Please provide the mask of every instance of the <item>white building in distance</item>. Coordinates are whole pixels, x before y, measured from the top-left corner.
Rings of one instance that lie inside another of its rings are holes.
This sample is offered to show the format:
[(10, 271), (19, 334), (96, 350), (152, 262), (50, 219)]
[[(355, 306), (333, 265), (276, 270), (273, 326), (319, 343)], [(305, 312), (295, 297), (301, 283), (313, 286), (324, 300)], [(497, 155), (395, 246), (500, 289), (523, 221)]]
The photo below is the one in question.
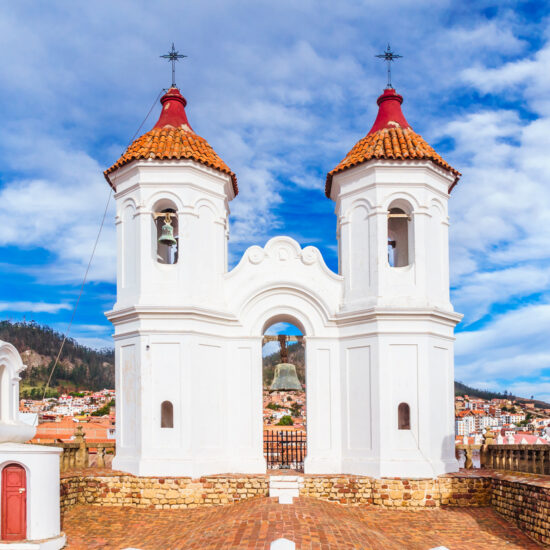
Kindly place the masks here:
[(389, 87), (378, 99), (379, 112), (372, 129), (326, 177), (326, 196), (336, 204), (339, 273), (329, 271), (317, 247), (302, 247), (286, 236), (274, 237), (264, 246), (251, 246), (234, 269), (228, 270), (229, 204), (238, 195), (237, 178), (206, 141), (192, 130), (185, 112), (186, 100), (174, 86), (161, 98), (162, 112), (154, 128), (133, 142), (123, 156), (104, 173), (115, 194), (117, 209), (117, 302), (107, 315), (115, 327), (116, 363), (117, 453), (112, 467), (139, 475), (196, 476), (220, 473), (265, 473), (262, 439), (262, 340), (265, 329), (276, 322), (289, 322), (299, 327), (306, 339), (307, 443), (306, 473), (417, 477), (432, 477), (458, 469), (454, 448), (453, 329), (462, 317), (454, 312), (449, 298), (448, 195), (460, 176), (409, 126), (401, 111), (402, 97)]

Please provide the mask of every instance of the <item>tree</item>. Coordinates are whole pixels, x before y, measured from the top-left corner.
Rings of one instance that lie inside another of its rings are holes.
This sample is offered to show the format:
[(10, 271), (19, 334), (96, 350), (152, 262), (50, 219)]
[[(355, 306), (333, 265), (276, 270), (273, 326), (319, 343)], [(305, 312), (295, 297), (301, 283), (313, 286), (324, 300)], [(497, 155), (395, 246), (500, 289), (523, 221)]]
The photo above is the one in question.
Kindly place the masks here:
[(90, 414), (93, 416), (101, 416), (108, 415), (110, 412), (110, 408), (115, 405), (115, 402), (116, 401), (112, 400), (108, 403), (107, 403), (100, 408)]
[(289, 415), (284, 415), (279, 421), (277, 424), (277, 425), (284, 426), (292, 426), (294, 423), (292, 417)]
[(297, 403), (298, 402), (293, 402), (290, 407), (291, 411), (293, 417), (297, 417), (301, 415), (301, 410), (303, 406), (302, 405)]

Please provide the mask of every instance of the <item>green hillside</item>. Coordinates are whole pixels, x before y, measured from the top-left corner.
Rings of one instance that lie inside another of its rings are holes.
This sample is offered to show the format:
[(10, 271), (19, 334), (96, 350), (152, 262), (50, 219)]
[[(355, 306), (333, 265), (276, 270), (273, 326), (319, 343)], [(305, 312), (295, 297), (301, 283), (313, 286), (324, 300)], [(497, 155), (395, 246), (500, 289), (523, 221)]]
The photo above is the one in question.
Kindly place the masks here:
[[(46, 326), (40, 325), (34, 322), (13, 323), (9, 321), (0, 321), (0, 339), (8, 342), (14, 345), (22, 356), (23, 362), (29, 366), (21, 374), (21, 393), (30, 395), (32, 388), (42, 388), (46, 382), (60, 348), (63, 339), (63, 335)], [(49, 386), (55, 388), (73, 390), (83, 389), (98, 390), (105, 388), (114, 388), (114, 353), (112, 349), (96, 350), (80, 345), (74, 340), (69, 338), (65, 343), (63, 351)], [(39, 392), (35, 391), (34, 396)]]

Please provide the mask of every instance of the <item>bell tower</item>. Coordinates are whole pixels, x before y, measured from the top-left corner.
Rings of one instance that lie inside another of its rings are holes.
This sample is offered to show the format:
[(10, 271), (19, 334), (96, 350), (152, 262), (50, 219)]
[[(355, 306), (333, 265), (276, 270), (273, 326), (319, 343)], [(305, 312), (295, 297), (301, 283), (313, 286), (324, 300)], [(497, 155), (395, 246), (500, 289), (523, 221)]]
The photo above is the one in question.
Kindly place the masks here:
[(339, 268), (344, 284), (340, 318), (346, 321), (346, 329), (341, 341), (343, 347), (345, 387), (344, 425), (349, 424), (343, 439), (343, 471), (380, 476), (431, 476), (458, 469), (454, 456), (453, 391), (453, 329), (462, 317), (454, 312), (449, 297), (448, 236), (448, 195), (461, 176), (413, 130), (402, 113), (403, 98), (389, 84), (377, 100), (379, 111), (372, 128), (327, 176), (326, 195), (336, 203)]
[(187, 305), (210, 304), (215, 307), (221, 296), (221, 278), (227, 269), (227, 250), (228, 204), (238, 193), (236, 177), (207, 142), (193, 131), (186, 114), (186, 100), (176, 87), (170, 89), (161, 97), (162, 112), (153, 129), (135, 140), (120, 159), (105, 172), (105, 177), (114, 190), (117, 207), (117, 304), (115, 309), (130, 305), (172, 305), (178, 301)]
[[(194, 406), (191, 388), (198, 386), (195, 377), (201, 361), (196, 343), (197, 319), (217, 319), (224, 309), (223, 280), (227, 270), (227, 250), (229, 203), (238, 193), (236, 176), (205, 140), (192, 129), (185, 110), (187, 102), (175, 84), (161, 97), (162, 113), (153, 128), (133, 142), (118, 161), (105, 171), (105, 177), (115, 192), (117, 236), (117, 301), (108, 316), (115, 326), (117, 429), (117, 455), (114, 467), (137, 474), (145, 475), (160, 472), (193, 476), (195, 464), (187, 457), (199, 434), (191, 421)], [(194, 455), (197, 461), (208, 459)], [(201, 329), (212, 330), (206, 323)], [(211, 384), (224, 384), (221, 379)]]

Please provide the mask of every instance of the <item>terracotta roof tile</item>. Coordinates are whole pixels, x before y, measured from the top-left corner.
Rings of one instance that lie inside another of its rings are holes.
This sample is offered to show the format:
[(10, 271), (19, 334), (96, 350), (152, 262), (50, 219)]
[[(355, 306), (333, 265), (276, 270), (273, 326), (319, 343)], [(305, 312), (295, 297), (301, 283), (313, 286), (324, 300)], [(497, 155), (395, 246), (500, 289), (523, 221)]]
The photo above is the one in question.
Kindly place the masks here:
[(374, 159), (397, 160), (429, 160), (455, 175), (455, 181), (450, 189), (455, 185), (461, 174), (453, 168), (418, 134), (411, 129), (401, 111), (402, 97), (392, 89), (387, 89), (378, 99), (379, 111), (375, 122), (368, 134), (357, 143), (340, 163), (327, 174), (325, 190), (326, 196), (330, 198), (331, 186), (334, 175)]
[(109, 175), (121, 167), (135, 160), (143, 159), (174, 160), (189, 159), (210, 167), (230, 176), (236, 196), (238, 189), (236, 176), (216, 153), (206, 140), (195, 133), (190, 126), (185, 113), (186, 101), (176, 88), (171, 88), (161, 99), (163, 107), (159, 120), (153, 129), (135, 140), (121, 157), (109, 168), (103, 173), (111, 186), (113, 185)]

